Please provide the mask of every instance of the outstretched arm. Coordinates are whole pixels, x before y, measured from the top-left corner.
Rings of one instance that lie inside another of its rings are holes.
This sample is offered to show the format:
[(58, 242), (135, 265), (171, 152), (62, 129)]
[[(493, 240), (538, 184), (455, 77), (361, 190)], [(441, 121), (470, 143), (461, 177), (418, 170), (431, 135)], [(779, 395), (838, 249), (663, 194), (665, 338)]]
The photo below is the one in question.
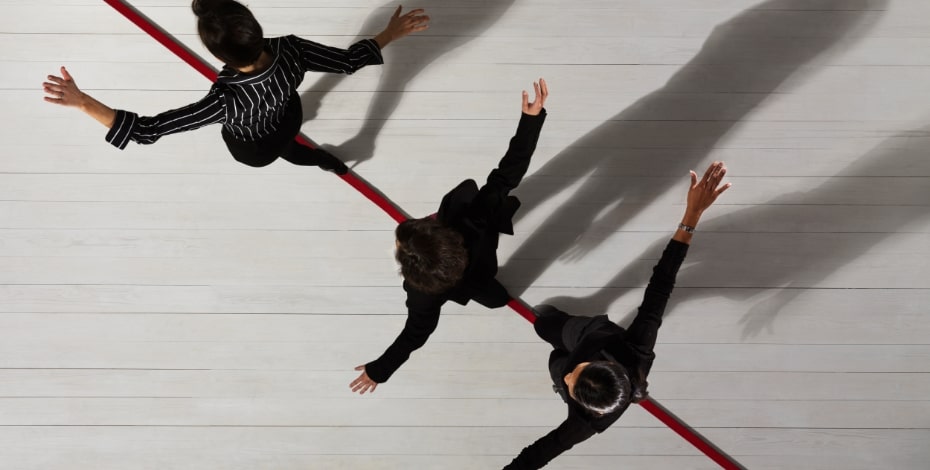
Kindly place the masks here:
[(402, 364), (408, 360), (411, 353), (424, 345), (437, 326), (443, 300), (411, 290), (408, 294), (407, 306), (408, 310), (408, 316), (404, 328), (395, 340), (379, 358), (367, 364), (355, 368), (362, 373), (354, 380), (349, 385), (353, 392), (361, 394), (374, 391), (379, 383), (386, 382), (390, 377)]
[(509, 464), (503, 470), (534, 470), (543, 467), (556, 457), (572, 448), (576, 444), (584, 441), (595, 434), (594, 430), (580, 419), (571, 415), (561, 425), (522, 450), (520, 454)]
[(114, 110), (81, 91), (66, 68), (63, 65), (60, 69), (61, 77), (53, 75), (47, 77), (48, 81), (43, 83), (44, 90), (47, 95), (43, 99), (48, 102), (79, 109), (108, 128), (112, 128), (117, 114)]
[(386, 28), (373, 38), (359, 40), (347, 49), (329, 46), (295, 36), (289, 36), (289, 40), (294, 41), (299, 51), (301, 70), (310, 71), (344, 74), (352, 74), (365, 66), (383, 64), (382, 49), (392, 42), (413, 33), (427, 29), (429, 17), (421, 14), (425, 11), (417, 8), (401, 16), (401, 7), (397, 7)]
[(107, 141), (122, 150), (131, 140), (141, 144), (151, 144), (163, 136), (195, 129), (211, 124), (225, 122), (226, 112), (219, 94), (213, 89), (200, 101), (150, 117), (123, 110), (114, 110), (79, 90), (70, 74), (62, 67), (62, 77), (48, 76), (50, 82), (44, 83), (45, 92), (50, 95), (45, 97), (45, 101), (80, 109), (110, 129), (106, 136)]

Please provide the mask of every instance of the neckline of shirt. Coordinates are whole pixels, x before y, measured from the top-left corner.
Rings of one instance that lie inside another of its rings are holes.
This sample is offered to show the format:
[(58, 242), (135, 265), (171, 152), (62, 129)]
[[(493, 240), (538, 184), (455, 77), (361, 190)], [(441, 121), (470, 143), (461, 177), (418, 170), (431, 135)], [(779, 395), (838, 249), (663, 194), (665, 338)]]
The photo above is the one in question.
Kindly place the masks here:
[(230, 84), (248, 84), (262, 81), (269, 76), (277, 66), (280, 56), (278, 48), (274, 46), (272, 40), (268, 39), (266, 45), (273, 57), (270, 65), (263, 71), (255, 75), (245, 74), (229, 67), (224, 66), (224, 71), (228, 71), (234, 73), (224, 78), (223, 82)]

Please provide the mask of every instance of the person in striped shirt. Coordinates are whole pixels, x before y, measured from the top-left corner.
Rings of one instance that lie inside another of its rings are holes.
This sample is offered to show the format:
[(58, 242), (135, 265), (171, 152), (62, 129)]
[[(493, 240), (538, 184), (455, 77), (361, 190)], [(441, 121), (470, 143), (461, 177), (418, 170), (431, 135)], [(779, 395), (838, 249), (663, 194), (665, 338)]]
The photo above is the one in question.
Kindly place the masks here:
[(131, 141), (141, 144), (152, 144), (165, 135), (192, 130), (212, 124), (222, 124), (222, 135), (230, 152), (237, 161), (253, 167), (264, 167), (280, 157), (296, 165), (315, 166), (341, 175), (349, 171), (344, 163), (324, 150), (301, 145), (294, 140), (299, 132), (302, 121), (301, 103), (296, 91), (307, 71), (351, 74), (365, 66), (383, 64), (381, 50), (391, 42), (427, 28), (429, 19), (421, 8), (404, 13), (399, 5), (384, 30), (373, 38), (359, 41), (346, 49), (327, 46), (292, 35), (265, 39), (261, 26), (248, 8), (234, 0), (194, 0), (191, 7), (198, 18), (198, 32), (206, 48), (225, 64), (216, 81), (205, 97), (194, 103), (149, 117), (123, 110), (113, 109), (81, 91), (65, 67), (60, 67), (61, 76), (49, 75), (43, 84), (47, 102), (80, 109), (110, 129), (105, 140), (122, 150)]

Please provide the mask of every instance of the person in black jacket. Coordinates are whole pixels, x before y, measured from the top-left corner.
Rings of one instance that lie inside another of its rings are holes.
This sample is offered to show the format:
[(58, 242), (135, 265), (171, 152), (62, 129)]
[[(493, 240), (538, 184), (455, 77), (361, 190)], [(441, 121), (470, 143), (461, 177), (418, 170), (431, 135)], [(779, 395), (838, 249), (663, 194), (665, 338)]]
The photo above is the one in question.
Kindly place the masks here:
[(550, 305), (536, 306), (538, 317), (534, 325), (537, 334), (554, 347), (548, 362), (554, 389), (568, 405), (568, 415), (561, 425), (525, 448), (504, 470), (525, 470), (541, 468), (557, 456), (597, 433), (603, 432), (619, 418), (631, 403), (639, 402), (647, 396), (647, 377), (655, 357), (653, 350), (666, 305), (673, 289), (677, 273), (686, 255), (694, 229), (703, 213), (731, 184), (720, 185), (727, 168), (722, 162), (714, 162), (707, 170), (700, 182), (692, 170), (685, 215), (654, 269), (639, 310), (629, 328), (625, 329), (610, 321), (606, 315), (592, 317), (572, 316)]
[(383, 64), (381, 50), (393, 41), (427, 28), (429, 19), (420, 8), (401, 15), (401, 7), (397, 8), (385, 29), (373, 38), (359, 41), (345, 49), (327, 46), (292, 35), (265, 39), (261, 26), (248, 8), (235, 0), (194, 0), (191, 7), (198, 18), (198, 32), (206, 48), (225, 64), (207, 95), (197, 102), (152, 116), (143, 116), (124, 110), (113, 109), (81, 91), (65, 67), (60, 67), (61, 76), (49, 75), (43, 85), (47, 102), (80, 109), (108, 128), (105, 140), (122, 150), (131, 141), (141, 144), (152, 144), (163, 136), (195, 129), (212, 124), (223, 124), (222, 135), (230, 152), (237, 161), (253, 167), (266, 166), (280, 157), (296, 165), (315, 166), (341, 175), (349, 171), (344, 163), (324, 150), (299, 144), (294, 141), (302, 125), (302, 111), (297, 89), (307, 71), (350, 74), (368, 65)]
[(515, 136), (511, 139), (508, 151), (480, 189), (474, 180), (466, 180), (444, 196), (437, 215), (402, 222), (396, 229), (396, 258), (400, 265), (407, 297), (408, 318), (399, 336), (378, 359), (355, 368), (362, 373), (349, 384), (352, 391), (362, 394), (374, 391), (378, 384), (386, 381), (409, 357), (412, 352), (423, 346), (437, 326), (442, 305), (449, 300), (464, 305), (473, 300), (489, 308), (503, 307), (510, 299), (508, 292), (495, 278), (498, 267), (496, 252), (500, 233), (513, 234), (512, 219), (519, 206), (517, 198), (508, 194), (519, 184), (526, 172), (535, 149), (546, 114), (544, 104), (548, 94), (547, 82), (542, 79), (534, 83), (535, 99), (530, 103), (527, 91), (523, 92), (522, 114)]

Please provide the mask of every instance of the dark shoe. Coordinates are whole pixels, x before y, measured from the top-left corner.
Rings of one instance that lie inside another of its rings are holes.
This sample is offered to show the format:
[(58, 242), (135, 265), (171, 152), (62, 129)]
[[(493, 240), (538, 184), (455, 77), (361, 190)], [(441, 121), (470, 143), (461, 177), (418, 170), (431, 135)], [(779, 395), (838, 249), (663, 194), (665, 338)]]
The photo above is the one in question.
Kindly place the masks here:
[(557, 316), (561, 313), (558, 309), (551, 305), (545, 304), (540, 304), (533, 307), (533, 308), (538, 318), (544, 317)]
[(349, 169), (346, 164), (330, 153), (320, 147), (313, 150), (315, 156), (319, 157), (320, 161), (318, 165), (322, 170), (334, 173), (338, 175), (343, 175), (347, 174)]

